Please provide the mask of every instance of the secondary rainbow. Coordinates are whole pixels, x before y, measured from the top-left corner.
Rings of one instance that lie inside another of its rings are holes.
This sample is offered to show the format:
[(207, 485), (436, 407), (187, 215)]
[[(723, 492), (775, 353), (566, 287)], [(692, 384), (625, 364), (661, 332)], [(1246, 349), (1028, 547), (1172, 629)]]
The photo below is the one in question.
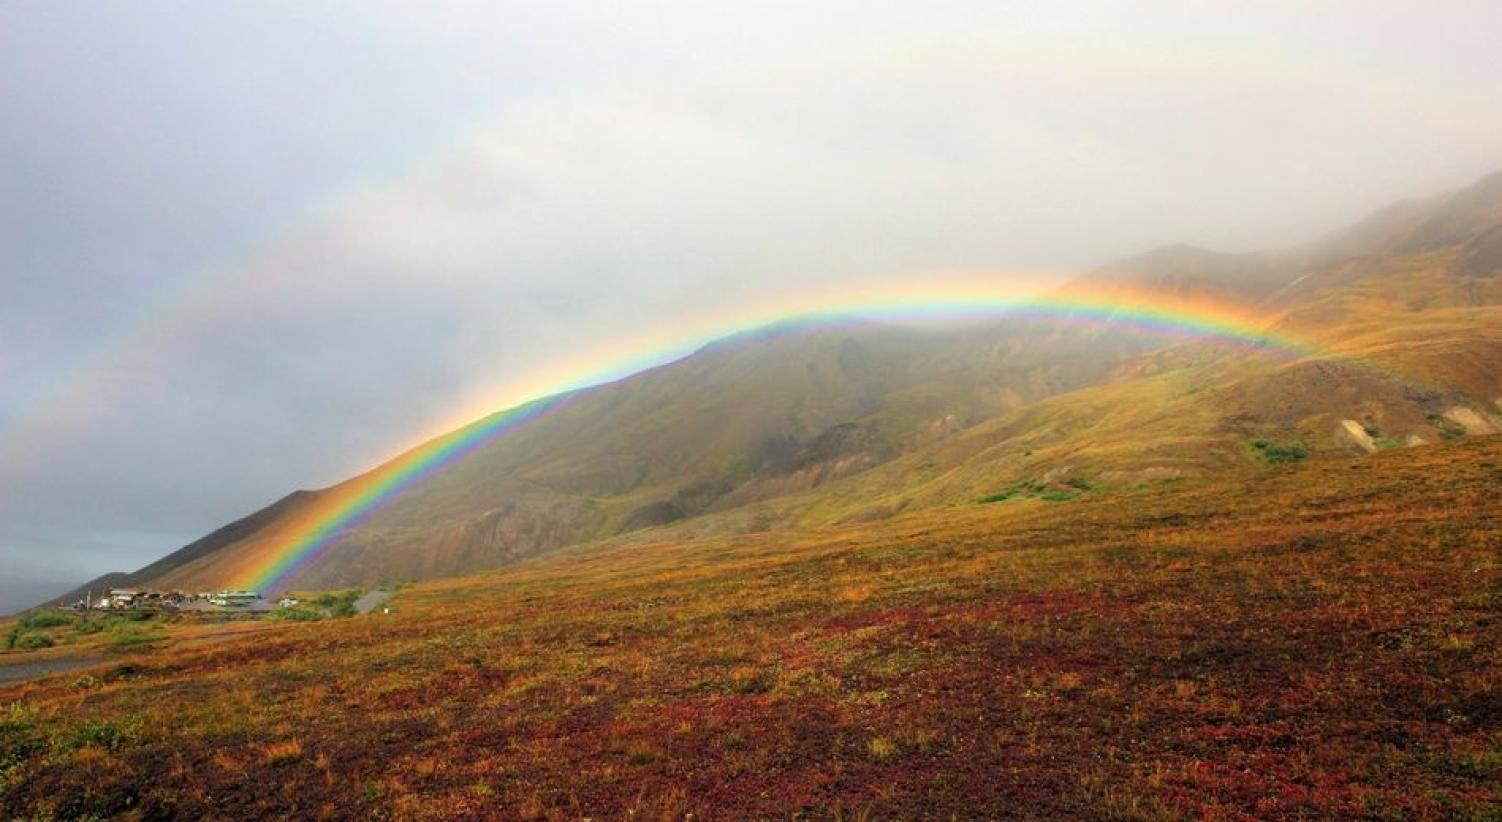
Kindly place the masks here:
[(268, 592), (284, 589), (331, 547), (392, 501), (485, 445), (553, 415), (607, 383), (684, 356), (708, 341), (793, 318), (800, 321), (782, 324), (786, 333), (810, 333), (858, 320), (1018, 319), (1095, 326), (1229, 347), (1280, 360), (1339, 356), (1307, 340), (1271, 329), (1273, 318), (1217, 303), (1112, 287), (1108, 290), (1077, 286), (1042, 293), (1024, 294), (980, 281), (875, 286), (855, 296), (803, 298), (800, 311), (789, 301), (704, 318), (677, 333), (645, 337), (561, 366), (503, 394), (476, 400), (484, 408), (515, 407), (477, 419), (479, 413), (467, 413), (468, 424), (432, 438), (368, 472), (325, 491), (260, 541), (235, 572), (233, 586)]

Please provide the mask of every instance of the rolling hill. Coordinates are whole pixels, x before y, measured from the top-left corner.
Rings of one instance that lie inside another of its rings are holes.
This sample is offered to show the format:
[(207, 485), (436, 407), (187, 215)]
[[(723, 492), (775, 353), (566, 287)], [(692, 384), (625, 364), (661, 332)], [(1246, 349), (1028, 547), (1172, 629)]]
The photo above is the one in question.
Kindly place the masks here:
[[(1226, 254), (1184, 246), (1164, 248), (1091, 272), (1069, 288), (1154, 294), (1240, 306), (1265, 318), (1265, 331), (1313, 341), (1312, 350), (1294, 360), (1140, 333), (1125, 321), (1083, 326), (1034, 319), (952, 325), (791, 322), (718, 341), (686, 358), (568, 398), (558, 411), (483, 446), (364, 517), (288, 584), (314, 589), (451, 575), (495, 568), (589, 541), (701, 537), (874, 520), (996, 496), (1100, 494), (1154, 482), (1221, 473), (1287, 453), (1367, 453), (1502, 429), (1502, 177), (1500, 172), (1458, 192), (1394, 206), (1306, 247), (1262, 254)], [(287, 539), (302, 517), (342, 491), (300, 491), (130, 575), (112, 575), (107, 581), (191, 589), (220, 588), (270, 543)]]
[(0, 813), (17, 818), (579, 819), (599, 818), (1488, 819), (1498, 810), (1502, 715), (1502, 436), (1480, 436), (1367, 456), (1330, 455), (1273, 467), (1244, 462), (1210, 476), (1058, 502), (1036, 497), (958, 509), (928, 508), (877, 521), (745, 535), (582, 545), (496, 572), (420, 583), (395, 595), (391, 613), (312, 623), (260, 622), (261, 633), (207, 645), (189, 638), (67, 675), (0, 689)]

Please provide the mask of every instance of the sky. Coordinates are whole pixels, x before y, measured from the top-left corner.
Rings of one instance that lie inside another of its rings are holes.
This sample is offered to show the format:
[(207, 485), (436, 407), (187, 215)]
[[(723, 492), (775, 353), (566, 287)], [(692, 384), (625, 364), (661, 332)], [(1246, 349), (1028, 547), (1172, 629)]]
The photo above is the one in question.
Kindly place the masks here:
[(297, 488), (323, 487), (358, 472), (573, 360), (616, 351), (641, 333), (807, 288), (856, 293), (867, 283), (963, 272), (1042, 283), (1165, 243), (1186, 242), (1235, 252), (1307, 241), (1391, 201), (1461, 186), (1502, 167), (1501, 6), (1489, 0), (1406, 2), (611, 3), (64, 0), (0, 5), (0, 613), (26, 606), (108, 570), (132, 570)]

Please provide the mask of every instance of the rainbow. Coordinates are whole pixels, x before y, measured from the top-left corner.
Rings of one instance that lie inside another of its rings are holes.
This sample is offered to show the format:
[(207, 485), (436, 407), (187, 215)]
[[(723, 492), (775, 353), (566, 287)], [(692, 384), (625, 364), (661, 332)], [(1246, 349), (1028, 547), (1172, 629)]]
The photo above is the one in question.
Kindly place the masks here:
[(1272, 330), (1275, 319), (1223, 304), (1113, 287), (1106, 289), (1077, 286), (1025, 295), (990, 282), (960, 281), (873, 287), (854, 297), (804, 299), (802, 311), (788, 311), (786, 303), (702, 319), (695, 327), (670, 335), (648, 336), (599, 354), (563, 364), (528, 384), (479, 400), (490, 408), (514, 406), (509, 410), (484, 416), (466, 411), (467, 424), (434, 437), (364, 474), (325, 491), (247, 553), (234, 573), (231, 586), (265, 592), (285, 589), (297, 576), (368, 518), (399, 497), (485, 445), (548, 418), (608, 383), (685, 356), (711, 340), (768, 327), (775, 333), (805, 333), (859, 320), (927, 321), (976, 319), (1042, 321), (1123, 330), (1167, 339), (1209, 343), (1287, 362), (1310, 357), (1338, 357), (1334, 352), (1286, 332)]

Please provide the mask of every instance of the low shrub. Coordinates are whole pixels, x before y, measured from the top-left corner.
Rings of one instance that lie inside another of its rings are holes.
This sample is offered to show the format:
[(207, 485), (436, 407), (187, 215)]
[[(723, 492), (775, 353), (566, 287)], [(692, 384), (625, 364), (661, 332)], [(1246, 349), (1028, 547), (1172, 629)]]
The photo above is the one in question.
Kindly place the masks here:
[(28, 631), (19, 626), (15, 626), (5, 635), (4, 644), (6, 648), (18, 650), (35, 650), (54, 646), (55, 642), (48, 634)]
[(1073, 477), (1062, 482), (1067, 488), (1056, 488), (1041, 480), (1025, 480), (1011, 484), (1001, 491), (981, 498), (977, 502), (984, 504), (999, 502), (1017, 498), (1034, 498), (1052, 502), (1060, 502), (1072, 500), (1080, 496), (1080, 492), (1094, 487), (1085, 477)]
[(116, 648), (130, 648), (146, 646), (161, 641), (166, 637), (155, 634), (149, 634), (136, 631), (115, 633), (110, 640), (110, 646)]
[(5, 710), (0, 712), (0, 781), (8, 771), (34, 754), (45, 749), (46, 743), (34, 724), (32, 714), (20, 703), (13, 703)]
[(327, 612), (320, 608), (300, 605), (276, 610), (270, 616), (274, 619), (302, 622), (318, 621), (326, 618)]
[(104, 632), (115, 634), (135, 630), (145, 623), (159, 620), (159, 615), (150, 612), (138, 611), (99, 614), (77, 622), (73, 629), (80, 634), (88, 635)]
[(1308, 457), (1309, 451), (1308, 447), (1300, 442), (1283, 443), (1267, 439), (1256, 439), (1251, 444), (1252, 448), (1268, 463), (1283, 463), (1300, 461)]
[(1429, 413), (1426, 418), (1437, 431), (1440, 437), (1445, 440), (1454, 440), (1468, 435), (1468, 429), (1463, 425), (1436, 413)]
[(313, 599), (311, 605), (326, 609), (329, 616), (340, 618), (354, 616), (356, 612), (354, 603), (363, 594), (363, 590), (359, 588), (352, 588), (342, 591), (324, 593)]
[(51, 637), (42, 633), (31, 632), (21, 634), (15, 641), (13, 647), (20, 650), (35, 650), (53, 647), (55, 643)]
[(867, 753), (873, 761), (880, 763), (887, 762), (896, 756), (898, 751), (897, 746), (894, 742), (884, 737), (877, 737), (869, 740), (867, 744)]
[(63, 739), (64, 747), (71, 750), (89, 746), (112, 752), (117, 751), (137, 738), (139, 729), (139, 722), (118, 722), (100, 719), (89, 719), (73, 728)]
[(22, 628), (33, 629), (46, 629), (67, 625), (73, 621), (72, 617), (54, 609), (49, 609), (32, 612), (23, 617), (19, 623)]
[(268, 765), (277, 766), (292, 764), (304, 758), (304, 747), (300, 740), (293, 739), (288, 741), (267, 744), (262, 747), (263, 759)]

